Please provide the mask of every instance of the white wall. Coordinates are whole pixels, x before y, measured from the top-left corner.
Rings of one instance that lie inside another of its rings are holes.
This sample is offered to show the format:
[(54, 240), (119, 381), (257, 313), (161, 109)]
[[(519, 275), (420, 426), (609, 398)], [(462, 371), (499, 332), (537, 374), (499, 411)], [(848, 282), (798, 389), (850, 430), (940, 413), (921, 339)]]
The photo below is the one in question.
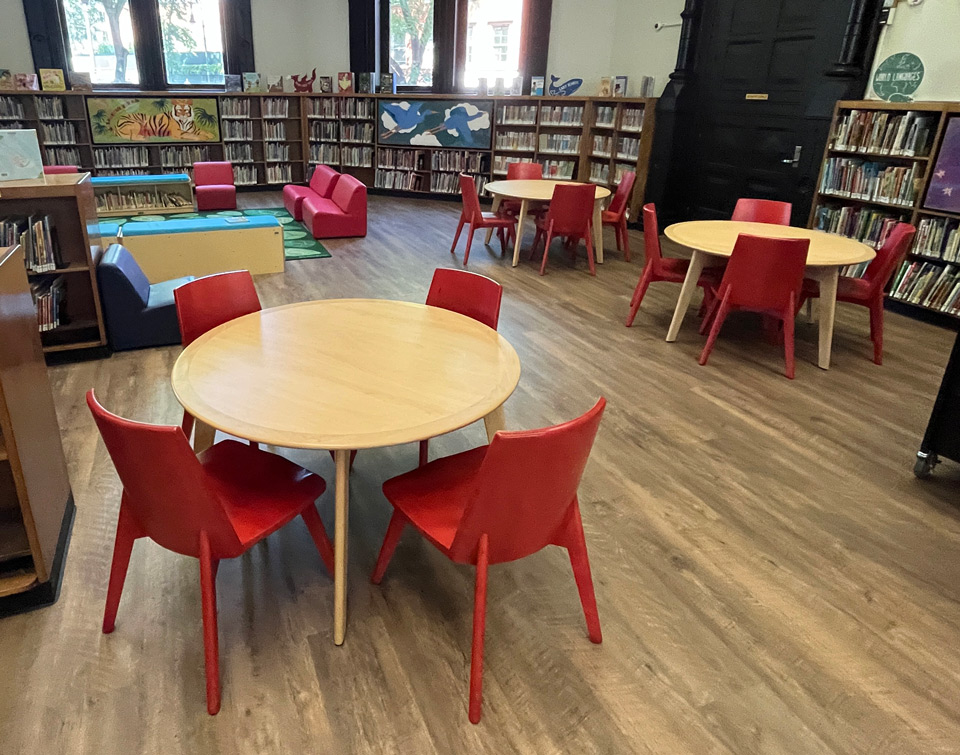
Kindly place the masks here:
[(914, 96), (914, 100), (937, 100), (960, 101), (960, 23), (960, 4), (954, 0), (926, 0), (918, 6), (911, 6), (904, 2), (899, 3), (891, 26), (884, 27), (877, 51), (866, 94), (867, 98), (878, 99), (872, 88), (873, 70), (889, 55), (900, 52), (911, 52), (919, 56), (924, 65), (924, 79)]
[(25, 19), (22, 0), (0, 0), (0, 58), (0, 68), (6, 68), (14, 72), (34, 72), (34, 68)]
[(335, 75), (339, 72), (349, 70), (349, 33), (348, 0), (251, 0), (251, 8), (255, 60), (257, 71), (265, 75), (287, 75), (308, 72), (316, 66), (318, 75)]

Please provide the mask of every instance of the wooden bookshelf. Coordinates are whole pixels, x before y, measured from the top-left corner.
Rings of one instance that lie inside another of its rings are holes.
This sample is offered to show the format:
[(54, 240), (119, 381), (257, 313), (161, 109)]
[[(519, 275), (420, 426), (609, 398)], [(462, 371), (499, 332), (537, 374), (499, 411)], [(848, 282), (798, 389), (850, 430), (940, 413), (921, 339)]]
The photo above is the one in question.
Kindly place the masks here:
[[(883, 238), (876, 233), (883, 220), (908, 222), (922, 230), (925, 219), (940, 219), (953, 227), (960, 226), (960, 214), (925, 209), (924, 203), (935, 163), (949, 118), (960, 117), (960, 103), (946, 102), (891, 103), (879, 101), (838, 101), (835, 107), (830, 135), (825, 147), (808, 226), (841, 233), (876, 246)], [(875, 164), (882, 170), (913, 171), (909, 196), (892, 198), (887, 194), (880, 196), (858, 194), (848, 195), (828, 185), (831, 165), (836, 166), (840, 160), (848, 161), (848, 165)], [(876, 122), (882, 115), (889, 119), (909, 114), (930, 124), (922, 143), (912, 144), (905, 151), (870, 143), (870, 133), (854, 144), (843, 143), (842, 136), (844, 121), (851, 117), (851, 113), (860, 113)], [(923, 247), (924, 236), (919, 231), (907, 259), (893, 277), (888, 298), (899, 311), (909, 314), (935, 313), (955, 326), (960, 320), (960, 315), (928, 304), (924, 295), (914, 302), (903, 296), (911, 292), (899, 287), (912, 265), (928, 263), (930, 272), (956, 263), (956, 283), (960, 284), (960, 254), (956, 260), (942, 258), (943, 250), (936, 254)], [(862, 274), (862, 268), (845, 271), (849, 275)], [(848, 221), (841, 226), (838, 222), (841, 217)], [(953, 275), (947, 268), (942, 275)]]
[(36, 319), (22, 252), (18, 246), (0, 250), (0, 419), (0, 616), (53, 602), (57, 595), (65, 557), (67, 540), (74, 507), (53, 399), (36, 324)]
[[(89, 173), (46, 176), (31, 180), (0, 182), (0, 218), (13, 217), (50, 216), (56, 232), (56, 245), (59, 250), (60, 264), (55, 270), (30, 274), (31, 284), (44, 279), (63, 276), (64, 298), (60, 327), (38, 333), (44, 351), (56, 352), (105, 347), (106, 341), (95, 269), (101, 250), (95, 201)], [(34, 328), (40, 328), (35, 319)]]

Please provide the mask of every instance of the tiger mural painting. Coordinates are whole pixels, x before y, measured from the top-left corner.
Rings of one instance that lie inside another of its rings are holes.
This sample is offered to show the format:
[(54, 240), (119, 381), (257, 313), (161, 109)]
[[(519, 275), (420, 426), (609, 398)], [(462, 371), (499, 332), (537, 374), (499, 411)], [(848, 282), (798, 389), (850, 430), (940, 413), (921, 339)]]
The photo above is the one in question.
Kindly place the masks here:
[[(219, 141), (217, 118), (207, 108), (197, 107), (192, 99), (152, 100), (123, 100), (110, 111), (101, 108), (96, 111), (91, 106), (91, 119), (95, 134), (108, 138), (94, 141)], [(153, 113), (143, 111), (146, 109), (158, 111)], [(215, 102), (211, 101), (215, 115)]]

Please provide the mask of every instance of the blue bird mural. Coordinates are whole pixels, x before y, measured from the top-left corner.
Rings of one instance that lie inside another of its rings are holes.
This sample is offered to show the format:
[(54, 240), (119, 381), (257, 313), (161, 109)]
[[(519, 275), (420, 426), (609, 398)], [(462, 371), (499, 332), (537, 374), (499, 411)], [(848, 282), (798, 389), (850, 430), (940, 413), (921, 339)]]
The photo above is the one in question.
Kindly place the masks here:
[(449, 115), (442, 124), (428, 131), (428, 133), (436, 133), (444, 130), (458, 135), (462, 145), (467, 146), (474, 146), (475, 143), (470, 126), (470, 122), (488, 116), (485, 112), (479, 111), (470, 115), (464, 106), (456, 106), (449, 111)]
[(406, 133), (414, 130), (428, 117), (436, 112), (429, 110), (421, 111), (425, 104), (421, 102), (415, 107), (404, 108), (398, 103), (385, 102), (380, 105), (387, 116), (394, 121), (394, 126), (391, 128), (385, 123), (389, 130), (381, 135), (381, 139), (385, 139), (399, 132)]

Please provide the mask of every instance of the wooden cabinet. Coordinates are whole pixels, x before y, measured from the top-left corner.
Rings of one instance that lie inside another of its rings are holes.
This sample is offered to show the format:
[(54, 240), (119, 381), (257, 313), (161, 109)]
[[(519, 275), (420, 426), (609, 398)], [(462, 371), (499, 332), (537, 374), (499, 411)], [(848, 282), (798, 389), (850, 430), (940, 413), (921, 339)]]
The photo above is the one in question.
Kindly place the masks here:
[(19, 247), (0, 249), (0, 615), (52, 602), (57, 598), (74, 507), (53, 399), (22, 254)]

